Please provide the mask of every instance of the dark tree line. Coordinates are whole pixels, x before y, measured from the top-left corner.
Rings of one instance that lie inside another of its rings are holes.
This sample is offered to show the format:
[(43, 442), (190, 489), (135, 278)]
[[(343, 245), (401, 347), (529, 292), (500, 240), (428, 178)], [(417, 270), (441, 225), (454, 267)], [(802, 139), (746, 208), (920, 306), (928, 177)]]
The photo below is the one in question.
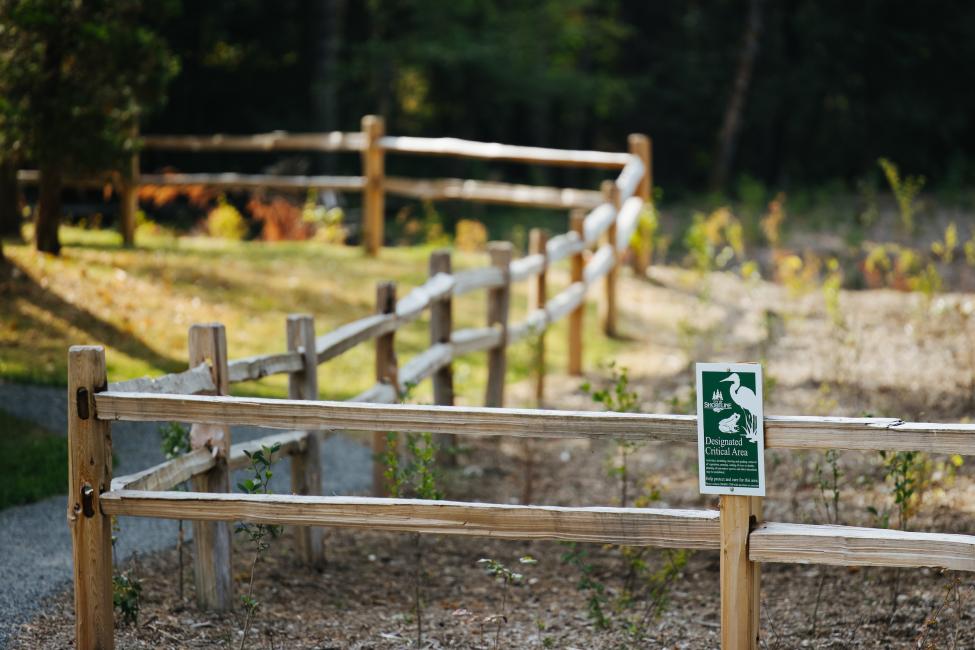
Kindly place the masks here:
[[(629, 132), (646, 132), (654, 138), (656, 181), (671, 194), (713, 188), (729, 190), (743, 173), (777, 186), (812, 184), (834, 179), (852, 181), (874, 167), (878, 156), (890, 157), (908, 171), (963, 184), (971, 180), (975, 130), (972, 122), (975, 4), (957, 1), (920, 4), (902, 1), (734, 0), (646, 2), (642, 0), (319, 0), (215, 0), (177, 4), (95, 0), (1, 0), (0, 15), (0, 170), (25, 162), (42, 168), (50, 179), (106, 166), (126, 152), (129, 123), (138, 116), (144, 132), (183, 133), (356, 130), (364, 113), (384, 114), (388, 133), (454, 136), (542, 146), (620, 150)], [(266, 164), (253, 156), (167, 156), (145, 156), (146, 164), (233, 170)], [(503, 170), (513, 180), (564, 183), (584, 182), (583, 171), (512, 168)], [(296, 162), (311, 171), (355, 171), (355, 157), (322, 155)], [(487, 173), (469, 160), (460, 172), (442, 160), (409, 161), (416, 172)], [(56, 212), (57, 182), (42, 182), (41, 193)], [(176, 67), (171, 51), (180, 64), (161, 110), (151, 114)], [(46, 249), (56, 249), (48, 230), (40, 230)], [(0, 222), (7, 204), (0, 196)]]
[(361, 114), (383, 113), (389, 133), (455, 136), (536, 145), (621, 149), (629, 131), (647, 132), (654, 138), (658, 181), (669, 189), (704, 189), (710, 180), (722, 186), (744, 172), (771, 184), (802, 184), (859, 177), (882, 155), (933, 178), (966, 173), (975, 143), (975, 128), (968, 116), (975, 107), (970, 72), (975, 61), (975, 4), (963, 2), (916, 3), (870, 0), (854, 3), (825, 0), (646, 2), (639, 0), (501, 0), (361, 2), (348, 0), (186, 3), (180, 16), (160, 29), (182, 61), (183, 72), (173, 83), (170, 103), (146, 128), (169, 132), (357, 129)]

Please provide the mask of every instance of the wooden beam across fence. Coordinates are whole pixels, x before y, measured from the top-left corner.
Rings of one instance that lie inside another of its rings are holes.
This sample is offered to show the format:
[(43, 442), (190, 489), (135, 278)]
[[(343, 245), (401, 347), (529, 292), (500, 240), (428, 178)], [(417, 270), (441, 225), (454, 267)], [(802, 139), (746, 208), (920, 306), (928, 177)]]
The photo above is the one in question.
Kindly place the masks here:
[(377, 530), (492, 537), (501, 539), (566, 541), (717, 550), (719, 536), (718, 511), (639, 508), (528, 506), (403, 499), (356, 497), (318, 497), (290, 495), (204, 494), (180, 492), (146, 492), (122, 490), (102, 494), (102, 507), (105, 514), (214, 521), (245, 521), (268, 524), (367, 528)]
[[(680, 415), (437, 406), (289, 400), (247, 397), (206, 396), (129, 393), (107, 391), (94, 395), (99, 420), (201, 422), (230, 425), (248, 425), (285, 429), (425, 432), (467, 435), (502, 435), (519, 437), (612, 439), (696, 443), (696, 416)], [(975, 455), (975, 424), (913, 423), (891, 418), (849, 418), (798, 416), (770, 416), (765, 419), (766, 446), (770, 448), (911, 451)]]

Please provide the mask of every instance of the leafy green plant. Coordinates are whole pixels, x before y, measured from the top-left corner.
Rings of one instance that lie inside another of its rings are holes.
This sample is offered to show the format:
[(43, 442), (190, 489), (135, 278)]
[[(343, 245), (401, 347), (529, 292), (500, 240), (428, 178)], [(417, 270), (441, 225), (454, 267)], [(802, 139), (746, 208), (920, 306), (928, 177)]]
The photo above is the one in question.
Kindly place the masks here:
[(563, 563), (576, 569), (581, 574), (576, 586), (578, 590), (586, 594), (587, 614), (590, 620), (597, 629), (602, 630), (609, 629), (610, 621), (605, 612), (605, 607), (607, 603), (606, 586), (595, 577), (595, 566), (588, 561), (588, 550), (575, 542), (565, 543), (568, 550), (560, 556)]
[(822, 285), (822, 291), (827, 314), (833, 326), (839, 330), (844, 331), (848, 328), (846, 319), (840, 303), (843, 275), (837, 258), (831, 258), (827, 263), (827, 273)]
[(248, 229), (245, 219), (236, 207), (229, 203), (222, 195), (218, 201), (218, 205), (209, 212), (206, 218), (206, 225), (207, 233), (212, 237), (236, 241), (244, 240)]
[[(842, 473), (838, 465), (839, 451), (830, 448), (816, 464), (817, 483), (820, 493), (820, 498), (824, 508), (826, 523), (835, 525), (839, 524), (838, 508), (840, 492), (839, 483)], [(815, 637), (820, 606), (827, 573), (821, 571), (813, 609), (810, 636)]]
[(742, 224), (727, 207), (721, 207), (709, 214), (699, 213), (694, 214), (691, 225), (685, 235), (684, 242), (693, 268), (703, 275), (713, 270), (726, 268), (734, 258), (744, 258), (744, 234)]
[(645, 637), (648, 624), (668, 606), (672, 586), (682, 575), (693, 552), (685, 549), (663, 549), (663, 562), (655, 567), (645, 561), (647, 548), (622, 547), (623, 550), (633, 555), (632, 565), (635, 569), (635, 574), (639, 579), (634, 591), (625, 593), (620, 597), (625, 599), (620, 603), (628, 607), (635, 603), (642, 603), (642, 609), (634, 616), (627, 619), (624, 625), (627, 632), (637, 641), (641, 640)]
[[(162, 450), (166, 459), (171, 460), (191, 450), (190, 432), (187, 428), (175, 421), (159, 426)], [(178, 519), (177, 544), (178, 566), (178, 592), (179, 602), (182, 603), (184, 598), (184, 520)]]
[[(388, 432), (385, 449), (379, 459), (384, 465), (384, 474), (390, 494), (397, 498), (415, 498), (429, 500), (440, 500), (444, 496), (437, 483), (438, 475), (436, 467), (438, 448), (430, 432), (410, 432), (405, 435), (406, 453), (405, 463), (398, 453), (398, 435), (394, 432)], [(414, 618), (416, 623), (417, 647), (422, 647), (423, 631), (423, 610), (422, 585), (424, 576), (422, 536), (417, 532), (413, 535), (414, 549)], [(405, 403), (411, 395), (414, 385), (408, 384), (401, 397), (401, 402)]]
[(842, 473), (838, 465), (839, 453), (836, 449), (828, 449), (816, 465), (817, 481), (820, 493), (820, 498), (826, 514), (826, 523), (833, 524), (839, 524), (838, 508), (840, 492), (839, 483)]
[(931, 245), (932, 253), (939, 258), (942, 263), (949, 264), (953, 261), (955, 251), (959, 245), (958, 230), (956, 224), (952, 221), (946, 228), (942, 239), (934, 241)]
[[(502, 625), (507, 623), (506, 607), (509, 586), (513, 583), (520, 583), (523, 578), (523, 574), (513, 571), (501, 563), (491, 558), (483, 558), (478, 560), (478, 564), (482, 565), (488, 575), (496, 579), (502, 586), (502, 598), (500, 612), (490, 617), (490, 622), (496, 622), (495, 649), (499, 647)], [(523, 556), (518, 560), (523, 565), (532, 565), (537, 564), (537, 560), (530, 556)]]
[(112, 579), (113, 589), (113, 607), (120, 612), (123, 622), (127, 624), (136, 624), (141, 606), (141, 594), (142, 588), (141, 581), (127, 572), (114, 574)]
[[(281, 535), (283, 529), (280, 525), (258, 524), (242, 522), (237, 525), (235, 532), (248, 540), (252, 547), (254, 554), (249, 573), (247, 593), (240, 597), (245, 611), (244, 627), (239, 648), (243, 649), (254, 616), (260, 606), (260, 601), (254, 597), (254, 578), (257, 564), (270, 548), (271, 541)], [(280, 451), (281, 443), (276, 443), (269, 447), (264, 445), (260, 450), (252, 452), (244, 450), (249, 462), (247, 467), (252, 477), (238, 483), (238, 489), (247, 494), (271, 494), (270, 481), (273, 475), (272, 466), (275, 454)]]
[[(628, 368), (616, 366), (615, 362), (610, 362), (607, 367), (610, 373), (609, 388), (594, 389), (590, 382), (584, 382), (581, 386), (581, 390), (588, 394), (595, 403), (601, 405), (606, 411), (621, 412), (636, 412), (639, 407), (639, 395), (629, 387)], [(632, 441), (617, 439), (616, 444), (616, 450), (611, 461), (609, 471), (610, 475), (618, 479), (620, 494), (619, 502), (621, 507), (626, 507), (628, 503), (628, 487), (630, 482), (629, 471), (629, 458), (639, 445)]]
[(630, 246), (637, 256), (648, 265), (652, 262), (653, 254), (659, 243), (657, 237), (660, 226), (659, 216), (654, 204), (648, 204), (641, 210), (638, 220), (637, 225), (631, 238)]
[(877, 160), (887, 180), (896, 200), (902, 224), (906, 232), (913, 233), (915, 226), (914, 218), (917, 207), (915, 201), (925, 182), (924, 176), (901, 176), (897, 165), (885, 158), (881, 158)]

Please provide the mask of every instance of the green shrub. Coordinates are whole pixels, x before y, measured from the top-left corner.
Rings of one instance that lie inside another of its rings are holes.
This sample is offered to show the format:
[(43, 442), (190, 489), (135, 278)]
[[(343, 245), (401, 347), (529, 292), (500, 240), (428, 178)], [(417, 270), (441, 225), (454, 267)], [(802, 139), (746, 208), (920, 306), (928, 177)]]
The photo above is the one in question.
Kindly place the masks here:
[(226, 202), (225, 198), (221, 196), (216, 207), (209, 212), (206, 219), (206, 227), (208, 234), (212, 237), (236, 241), (243, 240), (248, 230), (245, 218), (234, 206)]

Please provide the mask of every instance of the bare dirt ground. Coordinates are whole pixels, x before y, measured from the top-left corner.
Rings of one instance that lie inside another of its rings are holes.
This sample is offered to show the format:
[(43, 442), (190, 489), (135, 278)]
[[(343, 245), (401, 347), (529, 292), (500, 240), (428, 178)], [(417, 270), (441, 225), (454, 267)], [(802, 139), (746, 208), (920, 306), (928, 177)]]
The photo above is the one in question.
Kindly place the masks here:
[[(602, 584), (609, 629), (595, 627), (586, 601), (595, 592), (580, 587), (581, 571), (563, 559), (572, 546), (424, 536), (418, 554), (415, 536), (332, 529), (327, 537), (329, 564), (321, 574), (297, 566), (287, 534), (258, 566), (255, 593), (263, 604), (245, 646), (267, 648), (415, 648), (416, 626), (413, 605), (419, 556), (424, 647), (438, 648), (714, 648), (718, 646), (718, 554), (696, 551), (670, 583), (664, 606), (641, 599), (626, 608), (616, 602), (626, 580), (619, 549), (585, 546), (592, 581)], [(654, 267), (649, 282), (626, 276), (621, 286), (623, 334), (631, 339), (616, 364), (628, 367), (645, 412), (690, 412), (693, 360), (764, 361), (769, 382), (765, 406), (768, 414), (873, 415), (932, 421), (966, 421), (972, 415), (975, 366), (975, 296), (942, 294), (932, 298), (890, 291), (843, 292), (831, 308), (818, 287), (803, 291), (714, 273), (705, 286), (692, 272)], [(762, 648), (975, 648), (975, 583), (969, 574), (926, 570), (769, 565), (762, 566)], [(768, 491), (764, 516), (774, 521), (876, 525), (876, 514), (893, 509), (879, 454), (845, 452), (838, 456), (838, 511), (830, 515), (831, 490), (820, 485), (832, 472), (823, 453), (769, 451), (767, 457)], [(243, 612), (215, 616), (193, 610), (190, 570), (183, 602), (177, 598), (175, 553), (171, 551), (134, 561), (128, 568), (144, 582), (140, 624), (118, 627), (116, 637), (120, 648), (237, 647)], [(606, 473), (616, 451), (613, 444), (566, 440), (533, 442), (532, 502), (559, 505), (617, 505), (619, 481)], [(476, 440), (442, 482), (451, 499), (520, 502), (525, 493), (525, 446), (519, 441)], [(631, 458), (629, 494), (651, 493), (654, 506), (716, 507), (715, 499), (697, 494), (695, 449), (683, 445), (643, 445)], [(955, 471), (947, 458), (932, 457), (912, 530), (970, 533), (975, 529), (975, 471), (970, 460)], [(71, 648), (73, 618), (69, 592), (23, 629), (13, 648)], [(549, 378), (546, 407), (594, 408), (575, 379), (555, 374)], [(476, 562), (490, 556), (525, 575), (507, 594)], [(242, 587), (251, 553), (240, 543), (235, 556)], [(649, 573), (666, 565), (668, 553), (654, 549), (646, 555)], [(530, 386), (517, 385), (508, 397), (511, 404), (529, 405)], [(607, 372), (591, 367), (587, 378), (597, 384)], [(517, 559), (529, 553), (539, 562), (522, 567)]]

